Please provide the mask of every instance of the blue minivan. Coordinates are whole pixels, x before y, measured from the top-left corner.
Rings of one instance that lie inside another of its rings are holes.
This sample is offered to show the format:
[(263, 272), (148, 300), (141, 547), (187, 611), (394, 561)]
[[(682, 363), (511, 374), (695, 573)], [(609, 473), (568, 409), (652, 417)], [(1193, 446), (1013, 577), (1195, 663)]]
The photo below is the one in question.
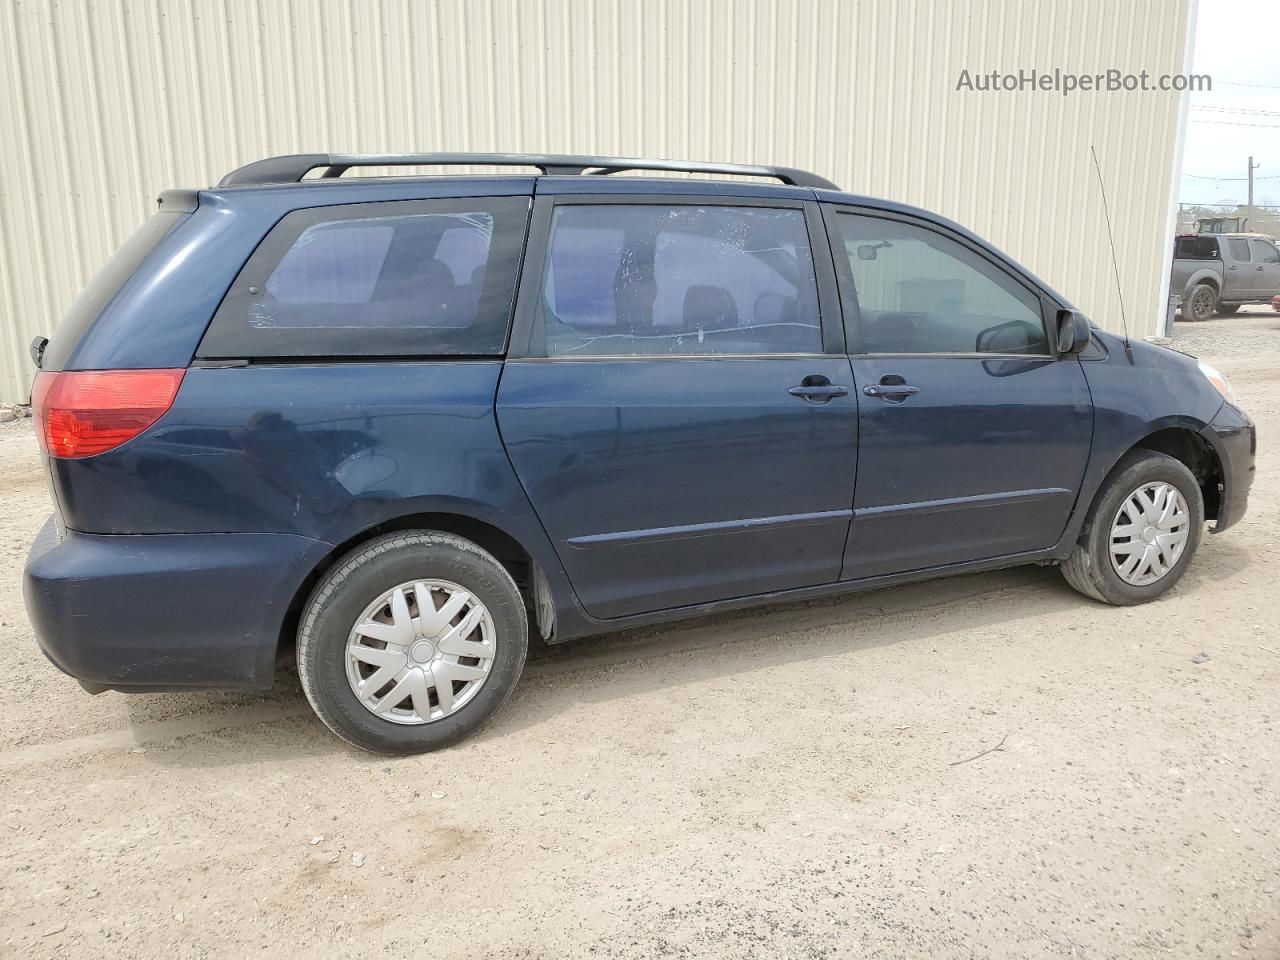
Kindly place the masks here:
[[(844, 193), (819, 176), (788, 168), (573, 156), (438, 154), (380, 156), (319, 154), (269, 158), (234, 171), (212, 189), (164, 192), (158, 210), (104, 267), (47, 342), (38, 338), (32, 404), (57, 510), (33, 544), (24, 575), (27, 607), (43, 652), (90, 692), (269, 687), (278, 651), (294, 646), (302, 685), (320, 720), (353, 745), (388, 754), (432, 750), (466, 736), (499, 707), (521, 676), (531, 631), (549, 643), (716, 611), (1026, 563), (1059, 565), (1073, 588), (1102, 603), (1131, 604), (1158, 598), (1183, 576), (1208, 520), (1221, 532), (1243, 516), (1254, 469), (1255, 431), (1220, 373), (1181, 353), (1099, 331), (1040, 279), (960, 226), (915, 207)], [(345, 176), (347, 170), (468, 164), (528, 168), (529, 176)], [(610, 177), (622, 171), (663, 171), (662, 177)]]

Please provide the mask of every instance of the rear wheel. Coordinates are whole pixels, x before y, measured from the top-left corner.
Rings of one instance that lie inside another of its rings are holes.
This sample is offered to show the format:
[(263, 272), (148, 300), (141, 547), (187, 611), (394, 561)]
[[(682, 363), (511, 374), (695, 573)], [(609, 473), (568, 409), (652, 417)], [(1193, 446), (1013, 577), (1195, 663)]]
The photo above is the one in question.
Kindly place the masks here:
[(1203, 496), (1196, 478), (1184, 464), (1166, 455), (1146, 450), (1136, 450), (1127, 455), (1110, 474), (1091, 508), (1075, 550), (1061, 568), (1069, 584), (1086, 596), (1114, 605), (1130, 605), (1151, 601), (1171, 589), (1182, 577), (1200, 541), (1204, 520)]
[(527, 623), (524, 604), (514, 581), (498, 561), (476, 544), (454, 535), (431, 530), (388, 534), (359, 547), (336, 564), (318, 584), (304, 612), (298, 636), (297, 660), (304, 691), (317, 715), (335, 734), (363, 749), (386, 754), (411, 754), (447, 746), (474, 731), (502, 704), (520, 678), (527, 651)]
[(1235, 314), (1240, 308), (1241, 304), (1218, 304), (1216, 311), (1218, 315), (1225, 316), (1229, 316)]
[(1217, 304), (1217, 292), (1212, 286), (1206, 283), (1199, 283), (1192, 290), (1182, 308), (1183, 319), (1199, 322), (1210, 319), (1214, 314)]

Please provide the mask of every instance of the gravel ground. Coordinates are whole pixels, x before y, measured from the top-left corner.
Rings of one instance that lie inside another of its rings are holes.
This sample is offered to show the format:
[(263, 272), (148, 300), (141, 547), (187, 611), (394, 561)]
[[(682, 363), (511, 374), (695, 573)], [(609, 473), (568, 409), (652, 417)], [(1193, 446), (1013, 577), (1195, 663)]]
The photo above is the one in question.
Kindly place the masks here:
[(1111, 609), (1074, 595), (1054, 569), (1026, 568), (719, 618), (561, 649), (532, 663), (516, 696), (481, 734), (448, 752), (391, 762), (348, 750), (312, 718), (292, 675), (268, 695), (87, 696), (38, 654), (20, 603), (21, 557), (49, 508), (28, 423), (0, 426), (0, 545), (7, 557), (0, 586), (0, 955), (30, 957), (241, 957), (263, 949), (280, 956), (599, 957), (1017, 957), (1280, 956), (1280, 602), (1275, 586), (1280, 564), (1280, 315), (1256, 311), (1177, 330), (1176, 344), (1226, 371), (1262, 431), (1258, 476), (1248, 519), (1224, 537), (1207, 537), (1189, 574), (1167, 599), (1141, 608)]

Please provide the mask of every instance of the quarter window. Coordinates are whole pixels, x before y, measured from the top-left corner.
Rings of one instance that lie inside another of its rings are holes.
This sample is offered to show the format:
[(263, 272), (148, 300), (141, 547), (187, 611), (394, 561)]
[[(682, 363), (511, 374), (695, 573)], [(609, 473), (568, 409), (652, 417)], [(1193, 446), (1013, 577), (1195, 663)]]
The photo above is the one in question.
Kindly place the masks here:
[[(304, 230), (266, 280), (264, 297), (256, 316), (249, 321), (259, 326), (302, 321), (311, 326), (325, 325), (324, 320), (337, 321), (341, 326), (342, 317), (326, 318), (289, 309), (289, 305), (341, 307), (347, 305), (370, 305), (398, 222), (406, 218), (321, 222)], [(353, 311), (336, 311), (351, 319)], [(275, 311), (273, 304), (283, 307)]]
[(504, 349), (529, 199), (515, 197), (364, 204), (301, 210), (284, 217), (249, 260), (225, 298), (201, 346), (199, 357), (229, 357), (368, 355), (500, 355)]
[(1045, 354), (1049, 352), (1038, 296), (975, 252), (940, 233), (900, 221), (842, 213), (837, 218), (857, 297), (861, 350), (871, 353), (958, 353)]
[(815, 276), (804, 213), (799, 209), (651, 204), (587, 205), (558, 206), (554, 214), (542, 288), (542, 328), (547, 356), (624, 356), (791, 353), (817, 353), (822, 347)]

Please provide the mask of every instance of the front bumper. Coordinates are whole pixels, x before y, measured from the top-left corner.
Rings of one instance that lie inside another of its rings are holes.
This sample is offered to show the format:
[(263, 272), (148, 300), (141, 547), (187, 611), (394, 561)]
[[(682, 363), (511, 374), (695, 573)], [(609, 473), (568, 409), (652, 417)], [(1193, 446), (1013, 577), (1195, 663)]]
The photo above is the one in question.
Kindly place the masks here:
[(329, 544), (289, 534), (220, 534), (100, 535), (57, 531), (52, 517), (42, 528), (30, 550), (24, 574), (24, 600), (41, 649), (57, 667), (86, 685), (116, 689), (263, 688), (270, 686), (276, 650), (287, 610), (305, 579), (332, 548)]
[(1242, 519), (1246, 512), (1255, 470), (1256, 444), (1256, 427), (1250, 418), (1242, 411), (1228, 403), (1223, 406), (1210, 425), (1200, 432), (1214, 449), (1221, 465), (1223, 487), (1217, 520), (1212, 529), (1214, 533), (1222, 532)]

